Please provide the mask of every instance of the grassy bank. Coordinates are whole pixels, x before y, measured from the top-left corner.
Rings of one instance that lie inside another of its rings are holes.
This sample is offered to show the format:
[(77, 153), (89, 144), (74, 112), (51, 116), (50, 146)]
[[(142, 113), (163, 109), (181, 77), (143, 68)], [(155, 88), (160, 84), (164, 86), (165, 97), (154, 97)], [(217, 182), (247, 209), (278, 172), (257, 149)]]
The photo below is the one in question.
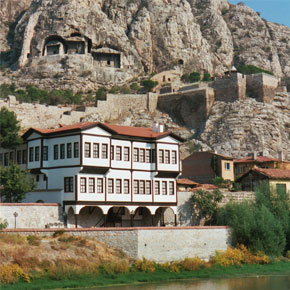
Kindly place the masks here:
[(144, 259), (134, 261), (121, 252), (107, 247), (103, 244), (93, 239), (67, 235), (57, 231), (53, 237), (28, 236), (0, 234), (0, 272), (1, 290), (10, 289), (25, 289), (30, 290), (45, 289), (91, 287), (111, 285), (151, 282), (164, 282), (172, 280), (202, 278), (220, 278), (281, 273), (290, 273), (290, 258), (271, 259), (261, 252), (252, 253), (242, 245), (237, 248), (229, 248), (225, 251), (217, 253), (207, 262), (197, 258), (191, 258), (169, 263), (158, 263)]
[(112, 285), (128, 284), (152, 282), (161, 282), (185, 279), (202, 279), (211, 278), (216, 279), (234, 277), (244, 277), (256, 275), (290, 274), (290, 262), (284, 262), (276, 262), (271, 264), (261, 265), (253, 265), (231, 266), (226, 267), (220, 266), (214, 266), (208, 269), (200, 269), (193, 271), (170, 272), (163, 269), (159, 269), (154, 272), (146, 273), (142, 272), (114, 274), (109, 275), (101, 274), (97, 276), (88, 275), (81, 278), (79, 277), (69, 279), (65, 279), (60, 281), (52, 280), (48, 277), (44, 277), (40, 279), (36, 279), (29, 283), (20, 282), (12, 285), (1, 285), (1, 290), (37, 290), (44, 289), (92, 287)]

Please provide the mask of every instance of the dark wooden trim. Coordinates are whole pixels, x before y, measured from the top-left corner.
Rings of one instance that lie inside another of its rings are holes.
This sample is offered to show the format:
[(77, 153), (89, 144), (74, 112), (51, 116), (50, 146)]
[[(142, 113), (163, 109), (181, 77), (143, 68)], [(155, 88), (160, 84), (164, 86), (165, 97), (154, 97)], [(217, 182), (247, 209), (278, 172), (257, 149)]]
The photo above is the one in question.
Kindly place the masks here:
[(171, 206), (177, 206), (177, 204), (176, 202), (168, 203), (170, 202), (165, 203), (159, 202), (160, 203), (144, 202), (133, 202), (129, 204), (128, 205), (128, 201), (126, 202), (117, 202), (111, 201), (107, 202), (97, 201), (64, 201), (63, 204), (66, 205), (86, 205), (90, 206), (90, 205), (94, 206), (103, 205), (110, 205), (115, 206), (113, 205), (126, 206), (164, 206), (162, 207)]
[(105, 201), (106, 203), (107, 201), (107, 178), (105, 175), (104, 180), (105, 178), (104, 187)]
[(181, 172), (181, 167), (180, 152), (180, 144), (178, 144), (178, 161), (177, 159), (178, 164), (179, 172)]
[(134, 171), (130, 170), (131, 176), (130, 181), (130, 185), (131, 191), (130, 189), (131, 193), (131, 202), (133, 202), (133, 172)]
[(78, 175), (75, 175), (75, 200), (78, 201)]
[(152, 203), (154, 203), (154, 188), (155, 182), (154, 178), (152, 179), (151, 180), (151, 185), (152, 199)]
[(79, 168), (83, 167), (79, 164), (75, 165), (71, 165), (63, 166), (47, 167), (43, 167), (38, 169), (45, 170), (43, 169), (48, 170), (53, 169), (68, 168), (72, 168), (81, 167)]
[(158, 173), (159, 169), (159, 156), (158, 143), (156, 143), (155, 150), (155, 164), (156, 170)]
[[(41, 138), (40, 153), (40, 167), (43, 168), (43, 138)], [(48, 151), (47, 154), (48, 156)]]
[[(108, 150), (109, 152), (108, 151), (109, 162), (109, 166), (111, 169), (112, 165), (111, 167), (112, 163), (112, 140), (110, 137), (110, 142)], [(113, 161), (114, 159), (114, 154), (115, 156), (114, 148), (113, 150)]]
[(84, 152), (83, 151), (83, 136), (81, 133), (80, 138), (80, 142), (79, 153), (80, 161), (80, 165), (83, 166), (83, 156)]

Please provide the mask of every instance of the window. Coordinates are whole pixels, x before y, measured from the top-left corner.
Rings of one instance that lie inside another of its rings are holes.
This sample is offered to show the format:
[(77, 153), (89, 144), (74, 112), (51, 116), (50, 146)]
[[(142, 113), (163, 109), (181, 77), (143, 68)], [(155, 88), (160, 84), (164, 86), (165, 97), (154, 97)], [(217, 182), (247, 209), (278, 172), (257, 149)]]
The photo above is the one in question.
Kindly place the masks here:
[(97, 181), (97, 193), (103, 193), (103, 178), (98, 178)]
[(126, 179), (124, 181), (124, 194), (129, 194), (130, 193), (129, 186), (129, 181), (130, 180)]
[(154, 149), (152, 149), (151, 160), (152, 163), (155, 163), (156, 161), (156, 150)]
[(79, 156), (79, 142), (74, 142), (74, 158), (78, 158)]
[(99, 158), (99, 144), (98, 143), (94, 143), (93, 146), (93, 158)]
[[(17, 159), (16, 157), (17, 161), (17, 164), (21, 164), (21, 150), (18, 150), (17, 153)], [(1, 161), (0, 164), (2, 164)], [(3, 154), (2, 157), (3, 159)]]
[(114, 147), (115, 146), (111, 145), (111, 152), (110, 157), (111, 155), (111, 160), (114, 160)]
[(169, 183), (169, 195), (174, 195), (174, 183), (175, 182), (171, 181)]
[(116, 159), (117, 161), (121, 161), (122, 159), (122, 151), (121, 146), (116, 146)]
[(58, 145), (54, 145), (54, 160), (58, 160)]
[(95, 178), (89, 178), (89, 193), (95, 193)]
[(165, 164), (169, 164), (170, 162), (170, 151), (169, 150), (165, 150)]
[(85, 143), (85, 158), (90, 158), (91, 156), (91, 143)]
[(122, 184), (121, 179), (117, 179), (116, 182), (116, 192), (117, 194), (121, 194), (122, 192)]
[(36, 174), (36, 182), (39, 182), (39, 178), (40, 179), (38, 174), (37, 176)]
[(155, 195), (160, 195), (160, 181), (155, 181)]
[(286, 194), (286, 184), (276, 184), (276, 189), (277, 193), (284, 194)]
[(103, 159), (107, 159), (108, 157), (108, 145), (106, 144), (102, 144), (102, 157)]
[(159, 150), (159, 163), (162, 163), (160, 164), (164, 163), (164, 150)]
[(140, 180), (139, 183), (139, 193), (141, 194), (145, 194), (145, 181), (144, 180)]
[(82, 177), (80, 179), (80, 193), (86, 193), (86, 178)]
[(134, 148), (134, 162), (138, 162), (139, 160), (139, 152), (138, 148)]
[(68, 160), (70, 158), (72, 158), (72, 144), (71, 143), (67, 143), (67, 156)]
[(48, 161), (48, 146), (43, 146), (43, 150), (42, 148), (43, 152), (42, 150), (43, 161)]
[[(35, 148), (31, 147), (29, 149), (29, 162), (33, 162), (34, 158), (34, 149)], [(8, 153), (7, 154), (8, 156)]]
[(65, 159), (65, 144), (60, 144), (60, 159)]
[[(64, 177), (64, 192), (73, 192), (73, 177)], [(46, 177), (45, 174), (44, 177)]]
[(14, 152), (10, 152), (9, 155), (9, 159), (11, 164), (14, 160)]
[(108, 192), (109, 194), (113, 194), (114, 192), (114, 180), (112, 179), (108, 179)]
[(146, 149), (145, 154), (145, 161), (146, 163), (150, 163), (151, 159), (151, 150), (150, 149)]
[(37, 146), (35, 148), (35, 161), (39, 161), (40, 155), (40, 148), (41, 147)]
[(167, 195), (167, 182), (166, 181), (162, 181), (162, 195)]
[(124, 161), (130, 161), (130, 157), (129, 156), (130, 152), (129, 147), (124, 147)]
[(176, 151), (172, 151), (171, 157), (172, 163), (173, 164), (177, 164), (177, 152)]
[(151, 181), (147, 180), (149, 181), (146, 181), (146, 187), (145, 192), (147, 195), (151, 195)]
[(139, 162), (140, 162), (144, 163), (145, 161), (145, 149), (139, 149), (139, 154), (140, 154), (139, 158)]
[(0, 153), (0, 166), (4, 165), (3, 164), (3, 153)]
[(230, 163), (229, 162), (225, 162), (225, 170), (230, 170)]
[(134, 180), (134, 194), (139, 194), (139, 181), (138, 180)]
[(27, 150), (23, 150), (22, 153), (22, 164), (26, 164), (27, 162)]

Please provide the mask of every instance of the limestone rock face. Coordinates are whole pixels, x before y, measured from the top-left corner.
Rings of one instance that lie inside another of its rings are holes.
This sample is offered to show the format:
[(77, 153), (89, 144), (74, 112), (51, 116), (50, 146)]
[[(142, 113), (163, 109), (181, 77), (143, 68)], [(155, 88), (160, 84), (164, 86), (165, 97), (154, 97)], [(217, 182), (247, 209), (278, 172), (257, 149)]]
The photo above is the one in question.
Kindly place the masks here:
[(278, 157), (278, 152), (282, 151), (285, 157), (290, 161), (290, 95), (286, 93), (280, 93), (275, 98), (273, 104), (263, 104), (252, 99), (248, 99), (232, 103), (216, 102), (212, 109), (211, 114), (206, 123), (204, 132), (201, 136), (201, 140), (220, 153), (234, 156), (235, 157), (243, 157), (252, 152), (261, 152), (269, 156)]
[[(29, 8), (18, 22), (14, 34), (14, 50), (20, 70), (18, 78), (31, 83), (31, 79), (36, 79), (37, 84), (48, 87), (52, 80), (62, 89), (68, 85), (76, 89), (77, 82), (82, 90), (96, 89), (99, 85), (110, 85), (124, 83), (142, 74), (177, 68), (187, 72), (195, 70), (220, 75), (229, 69), (232, 64), (252, 64), (274, 72), (278, 76), (290, 76), (289, 46), (290, 42), (290, 29), (285, 26), (267, 22), (256, 12), (242, 4), (236, 5), (229, 4), (227, 0), (94, 0), (69, 0), (33, 0)], [(1, 24), (10, 15), (5, 8), (0, 16)], [(1, 0), (6, 8), (17, 0)], [(52, 52), (56, 45), (60, 45), (63, 51)], [(32, 0), (21, 1), (21, 6), (26, 7)], [(75, 53), (77, 45), (83, 52)], [(118, 62), (111, 61), (117, 57), (121, 58)]]

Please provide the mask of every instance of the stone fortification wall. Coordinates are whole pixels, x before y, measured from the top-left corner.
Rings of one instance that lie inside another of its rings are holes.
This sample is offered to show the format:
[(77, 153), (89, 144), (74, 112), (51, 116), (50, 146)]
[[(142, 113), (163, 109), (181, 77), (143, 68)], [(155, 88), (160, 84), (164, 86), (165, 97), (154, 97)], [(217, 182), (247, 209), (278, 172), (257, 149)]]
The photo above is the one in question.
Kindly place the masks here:
[(231, 76), (222, 78), (223, 79), (218, 79), (213, 82), (212, 82), (208, 85), (213, 88), (215, 92), (215, 101), (232, 102), (238, 100), (240, 100), (245, 99), (246, 95), (246, 85), (247, 79), (245, 75), (238, 73), (233, 73)]
[[(127, 254), (134, 259), (140, 259), (144, 258), (158, 262), (167, 262), (179, 260), (189, 257), (198, 257), (207, 260), (214, 254), (216, 250), (226, 250), (231, 244), (231, 232), (229, 228), (225, 227), (208, 227), (160, 228), (157, 227), (153, 228), (117, 228), (95, 229), (64, 229), (67, 234), (86, 236), (95, 238), (109, 246), (117, 248)], [(49, 236), (53, 235), (55, 230), (49, 229), (44, 230), (3, 230), (7, 233), (20, 233), (25, 235), (34, 234)]]
[(158, 109), (171, 115), (175, 116), (176, 119), (184, 124), (193, 128), (201, 128), (208, 118), (209, 112), (214, 102), (214, 92), (212, 88), (197, 88), (199, 89), (188, 90), (183, 92), (179, 92), (161, 95), (159, 96), (158, 101)]
[(44, 128), (57, 128), (61, 124), (67, 125), (78, 122), (92, 114), (98, 114), (100, 121), (116, 119), (120, 118), (125, 113), (132, 109), (148, 110), (153, 113), (157, 107), (158, 94), (150, 93), (146, 95), (116, 95), (108, 94), (106, 101), (97, 101), (97, 107), (83, 107), (81, 111), (70, 106), (51, 106), (39, 104), (27, 103), (19, 103), (14, 96), (9, 96), (8, 100), (0, 99), (0, 108), (5, 107), (11, 111), (15, 112), (23, 130), (31, 127)]
[(0, 203), (0, 219), (4, 220), (6, 219), (8, 223), (8, 228), (11, 229), (15, 228), (15, 220), (14, 213), (17, 213), (16, 222), (16, 229), (31, 228), (59, 227), (63, 227), (63, 220), (62, 211), (61, 207), (57, 204), (25, 203)]
[(149, 93), (148, 95), (132, 94), (120, 94), (114, 95), (108, 93), (106, 101), (98, 101), (97, 104), (96, 113), (101, 114), (104, 120), (112, 120), (118, 118), (129, 111), (137, 108), (151, 111), (152, 112), (156, 111), (158, 96), (157, 94)]
[(257, 101), (267, 103), (272, 103), (279, 85), (279, 79), (275, 77), (268, 74), (262, 73), (259, 74), (247, 75), (247, 93), (248, 97), (255, 98)]

